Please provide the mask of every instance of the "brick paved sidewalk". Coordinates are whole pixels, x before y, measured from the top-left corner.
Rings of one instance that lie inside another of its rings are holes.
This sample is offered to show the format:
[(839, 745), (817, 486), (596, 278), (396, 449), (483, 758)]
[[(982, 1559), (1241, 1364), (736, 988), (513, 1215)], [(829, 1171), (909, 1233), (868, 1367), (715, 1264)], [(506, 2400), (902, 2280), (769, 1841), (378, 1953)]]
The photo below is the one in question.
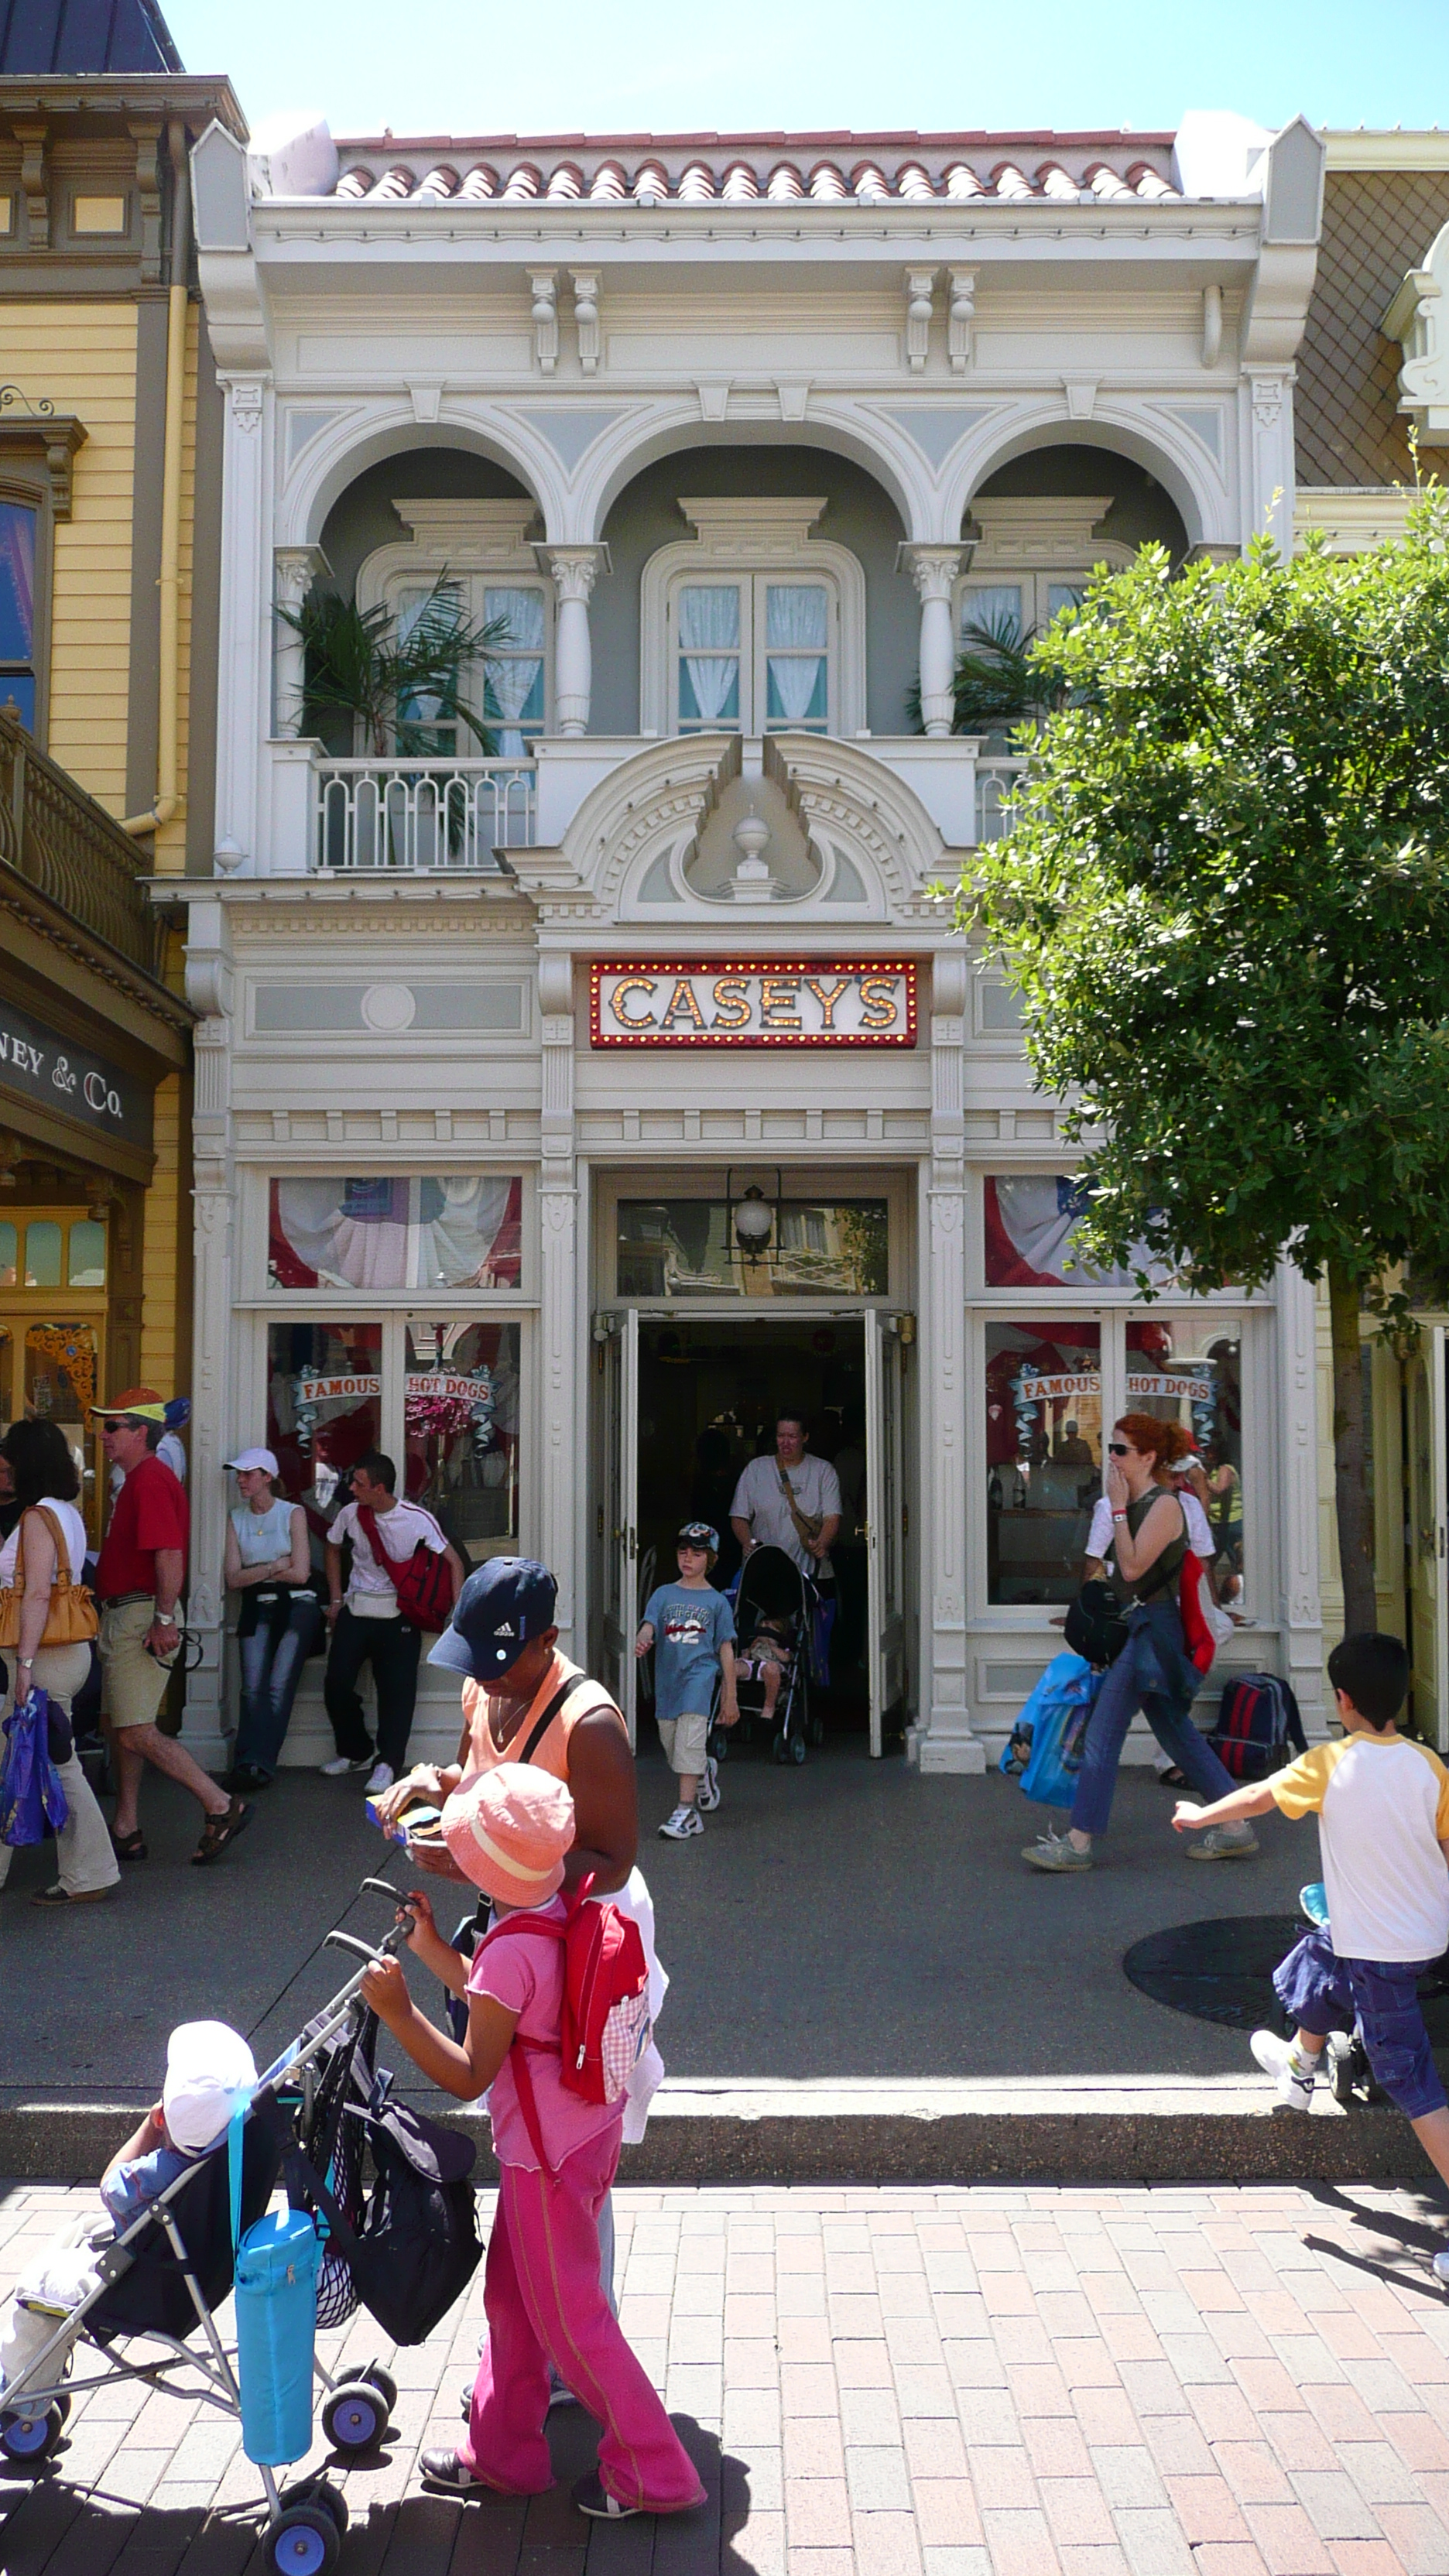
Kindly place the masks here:
[[(414, 2466), (421, 2443), (457, 2436), (458, 2395), (476, 2344), (482, 2280), (426, 2347), (393, 2356), (365, 2317), (345, 2337), (352, 2358), (386, 2357), (402, 2388), (396, 2435), (377, 2464), (345, 2474), (352, 2519), (340, 2576), (585, 2576), (846, 2576), (1398, 2576), (1449, 2576), (1449, 2310), (1428, 2273), (1445, 2221), (1417, 2194), (1358, 2189), (620, 2191), (618, 2205), (625, 2322), (708, 2480), (709, 2508), (679, 2521), (589, 2530), (560, 2491), (527, 2507), (459, 2505), (421, 2495)], [(52, 2474), (35, 2489), (0, 2477), (0, 2564), (13, 2576), (234, 2576), (253, 2560), (259, 2487), (228, 2421), (177, 2399), (119, 2390), (78, 2407)], [(57, 2187), (0, 2185), (0, 2288), (78, 2196)], [(559, 2476), (578, 2476), (593, 2451), (589, 2422), (573, 2410), (553, 2418)]]

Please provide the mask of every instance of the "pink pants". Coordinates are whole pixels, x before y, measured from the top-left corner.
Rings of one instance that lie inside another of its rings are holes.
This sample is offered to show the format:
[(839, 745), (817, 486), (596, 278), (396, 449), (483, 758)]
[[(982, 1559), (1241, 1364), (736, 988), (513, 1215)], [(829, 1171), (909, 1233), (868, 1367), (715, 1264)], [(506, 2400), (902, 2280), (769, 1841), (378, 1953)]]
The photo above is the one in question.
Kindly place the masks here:
[(498, 2204), (486, 2258), (484, 2301), (489, 2333), (480, 2357), (467, 2436), (458, 2455), (474, 2474), (497, 2488), (519, 2494), (543, 2493), (555, 2482), (545, 2433), (551, 2360), (575, 2397), (605, 2428), (598, 2455), (602, 2483), (622, 2503), (656, 2512), (684, 2511), (702, 2501), (705, 2490), (658, 2397), (608, 2306), (599, 2279), (598, 2212), (617, 2168), (620, 2132), (613, 2126), (566, 2158), (556, 2178), (515, 2164), (501, 2166)]

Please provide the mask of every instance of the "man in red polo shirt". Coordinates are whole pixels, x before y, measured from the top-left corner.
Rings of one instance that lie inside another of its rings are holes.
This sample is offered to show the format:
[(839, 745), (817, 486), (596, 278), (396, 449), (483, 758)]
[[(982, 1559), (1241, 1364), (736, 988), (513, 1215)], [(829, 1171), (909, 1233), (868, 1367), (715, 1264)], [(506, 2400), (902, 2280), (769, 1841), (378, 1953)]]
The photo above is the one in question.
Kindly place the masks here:
[(207, 1821), (193, 1861), (203, 1865), (218, 1857), (250, 1819), (251, 1810), (240, 1797), (229, 1797), (178, 1742), (161, 1734), (155, 1722), (181, 1641), (176, 1612), (185, 1574), (189, 1527), (185, 1492), (170, 1468), (154, 1454), (165, 1431), (165, 1405), (154, 1389), (133, 1387), (108, 1407), (97, 1407), (107, 1461), (124, 1474), (97, 1564), (104, 1713), (110, 1725), (119, 1790), (112, 1837), (120, 1860), (136, 1862), (147, 1858), (136, 1806), (146, 1762), (180, 1782), (199, 1801)]

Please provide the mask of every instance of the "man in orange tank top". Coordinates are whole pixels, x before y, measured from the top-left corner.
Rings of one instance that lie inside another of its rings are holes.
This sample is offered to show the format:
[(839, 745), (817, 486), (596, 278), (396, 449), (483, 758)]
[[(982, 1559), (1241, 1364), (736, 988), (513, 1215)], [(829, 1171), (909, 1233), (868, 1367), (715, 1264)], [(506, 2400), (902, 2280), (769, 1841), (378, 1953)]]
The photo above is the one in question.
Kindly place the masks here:
[[(455, 1764), (417, 1767), (373, 1802), (380, 1822), (393, 1823), (421, 1797), (439, 1803), (464, 1781), (502, 1761), (530, 1760), (566, 1783), (574, 1802), (577, 1837), (565, 1863), (567, 1885), (591, 1873), (599, 1895), (624, 1889), (638, 1854), (638, 1819), (635, 1765), (622, 1715), (610, 1695), (557, 1650), (556, 1581), (541, 1563), (523, 1558), (494, 1557), (470, 1575), (458, 1597), (450, 1626), (437, 1640), (427, 1660), (461, 1676), (464, 1725)], [(461, 1880), (462, 1875), (445, 1849), (411, 1855), (431, 1874)], [(539, 1723), (557, 1699), (559, 1706), (541, 1735)]]

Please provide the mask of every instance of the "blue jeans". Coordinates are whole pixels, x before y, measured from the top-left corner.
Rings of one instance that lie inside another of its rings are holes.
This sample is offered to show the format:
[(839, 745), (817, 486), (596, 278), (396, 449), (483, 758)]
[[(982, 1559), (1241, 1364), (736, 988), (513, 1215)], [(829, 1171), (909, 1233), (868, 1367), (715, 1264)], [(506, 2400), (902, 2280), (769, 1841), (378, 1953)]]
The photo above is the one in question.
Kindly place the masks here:
[(314, 1599), (293, 1599), (285, 1626), (276, 1629), (262, 1616), (252, 1634), (239, 1640), (242, 1687), (240, 1720), (233, 1755), (233, 1764), (274, 1776), (305, 1660), (321, 1632), (321, 1611)]
[(1071, 1819), (1072, 1828), (1095, 1836), (1108, 1825), (1121, 1754), (1134, 1715), (1140, 1707), (1164, 1751), (1209, 1803), (1229, 1794), (1236, 1785), (1193, 1724), (1190, 1711), (1198, 1677), (1184, 1650), (1181, 1622), (1174, 1602), (1138, 1604), (1129, 1614), (1129, 1640), (1108, 1671), (1090, 1718)]
[(1436, 1961), (1382, 1963), (1337, 1956), (1328, 1930), (1314, 1929), (1302, 1937), (1273, 1974), (1279, 2001), (1301, 2029), (1322, 2038), (1332, 2031), (1351, 2032), (1357, 2022), (1373, 2076), (1404, 2116), (1414, 2121), (1445, 2107), (1445, 2089), (1434, 2062), (1417, 1992), (1418, 1980)]

